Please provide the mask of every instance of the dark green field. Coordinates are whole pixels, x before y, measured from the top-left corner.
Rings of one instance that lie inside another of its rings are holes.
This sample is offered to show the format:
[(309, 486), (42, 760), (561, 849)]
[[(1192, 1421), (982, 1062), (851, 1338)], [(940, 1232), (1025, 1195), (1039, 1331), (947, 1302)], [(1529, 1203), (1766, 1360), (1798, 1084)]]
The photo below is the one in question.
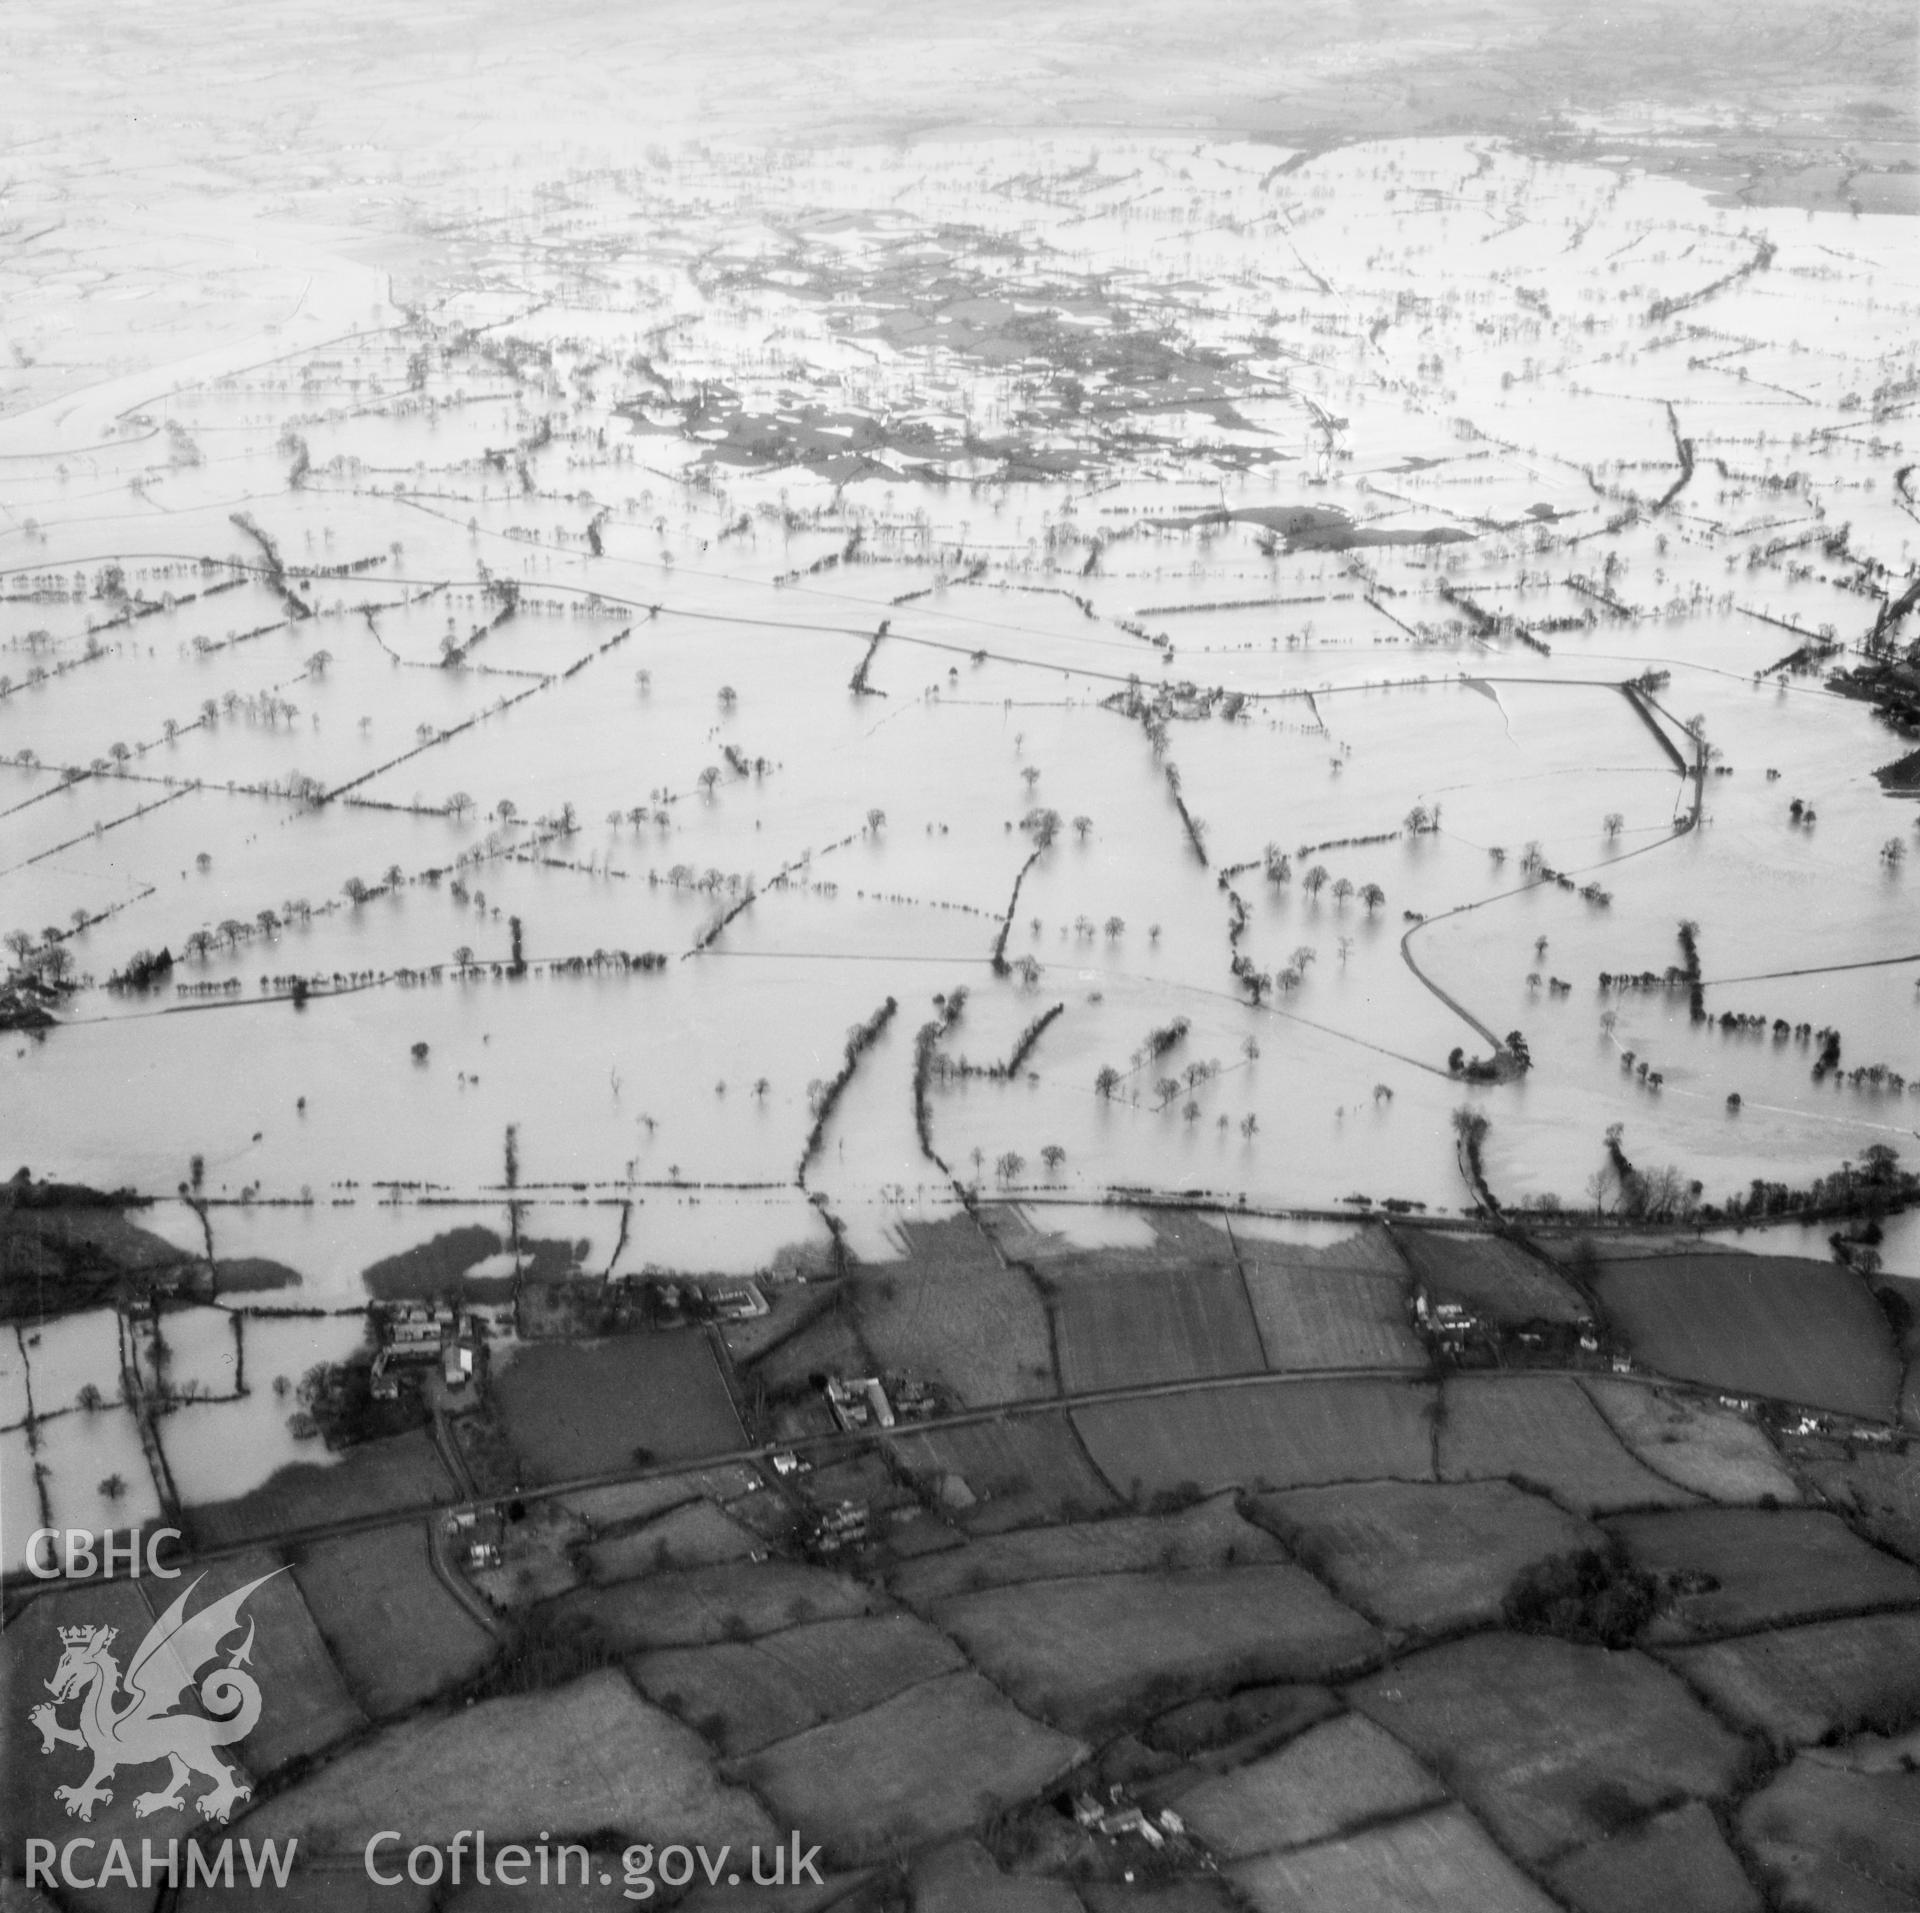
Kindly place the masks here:
[(743, 1447), (746, 1440), (707, 1338), (698, 1331), (625, 1336), (581, 1344), (539, 1343), (520, 1350), (494, 1381), (496, 1400), (508, 1437), (532, 1481), (546, 1482), (616, 1470), (642, 1459), (690, 1460)]

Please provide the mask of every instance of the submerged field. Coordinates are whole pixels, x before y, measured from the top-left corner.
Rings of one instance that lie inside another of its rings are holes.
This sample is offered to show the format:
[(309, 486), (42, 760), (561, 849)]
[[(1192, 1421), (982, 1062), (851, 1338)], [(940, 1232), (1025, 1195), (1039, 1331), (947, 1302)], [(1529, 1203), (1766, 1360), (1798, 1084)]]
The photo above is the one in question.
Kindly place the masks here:
[[(1277, 166), (1270, 148), (1058, 141), (1024, 149), (973, 141), (758, 164), (723, 147), (586, 179), (554, 245), (534, 205), (489, 208), (404, 313), (340, 267), (357, 305), (119, 404), (0, 421), (13, 547), (0, 600), (0, 918), (85, 984), (11, 1054), (36, 1168), (167, 1195), (194, 1170), (210, 1197), (361, 1202), (376, 1185), (474, 1200), (510, 1181), (646, 1205), (626, 1265), (753, 1265), (820, 1232), (814, 1194), (864, 1256), (885, 1256), (893, 1220), (946, 1214), (967, 1187), (1085, 1195), (1142, 1186), (1325, 1209), (1358, 1197), (1469, 1207), (1449, 1120), (1464, 1094), (1488, 1120), (1487, 1174), (1506, 1200), (1613, 1201), (1603, 1133), (1722, 1204), (1759, 1178), (1798, 1187), (1910, 1129), (1915, 943), (1902, 863), (1911, 807), (1872, 781), (1898, 742), (1809, 667), (1907, 643), (1905, 444), (1915, 287), (1896, 218), (1728, 210), (1675, 183), (1462, 139), (1359, 145)], [(892, 999), (899, 1012), (815, 1122), (849, 1030)], [(1464, 1092), (1450, 1057), (1498, 1059), (1517, 1028), (1533, 1070)], [(1770, 1019), (1839, 1029), (1839, 1067), (1764, 1033)], [(1694, 921), (1705, 1021), (1667, 976)], [(106, 986), (163, 949), (174, 961), (142, 990)]]

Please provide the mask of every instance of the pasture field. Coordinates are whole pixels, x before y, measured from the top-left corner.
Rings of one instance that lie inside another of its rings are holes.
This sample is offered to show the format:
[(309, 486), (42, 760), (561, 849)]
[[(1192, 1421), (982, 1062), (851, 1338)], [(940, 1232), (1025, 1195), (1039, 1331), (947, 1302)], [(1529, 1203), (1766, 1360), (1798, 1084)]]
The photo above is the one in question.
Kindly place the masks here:
[(1430, 1762), (1507, 1849), (1538, 1865), (1602, 1837), (1621, 1816), (1689, 1798), (1712, 1800), (1731, 1795), (1745, 1771), (1748, 1749), (1715, 1720), (1671, 1673), (1640, 1655), (1578, 1646), (1540, 1636), (1485, 1634), (1416, 1654), (1354, 1686), (1350, 1703)]
[(990, 1853), (974, 1840), (958, 1840), (935, 1849), (915, 1860), (911, 1877), (913, 1913), (1082, 1913), (1082, 1903), (1071, 1887), (1059, 1881), (1003, 1874)]
[[(369, 1880), (360, 1861), (335, 1855), (331, 1860), (293, 1868), (284, 1888), (274, 1888), (274, 1904), (286, 1913), (418, 1913), (432, 1913), (433, 1890), (404, 1879), (389, 1889)], [(213, 1913), (214, 1909), (245, 1908), (258, 1902), (259, 1892), (239, 1867), (236, 1886), (195, 1884), (182, 1887), (178, 1905), (188, 1913)], [(463, 1887), (456, 1897), (443, 1903), (449, 1906), (469, 1904)], [(598, 1913), (588, 1896), (582, 1895), (583, 1913)]]
[(1233, 1569), (1120, 1573), (1027, 1583), (952, 1597), (933, 1606), (929, 1616), (1025, 1708), (1082, 1733), (1164, 1709), (1203, 1691), (1261, 1681), (1313, 1680), (1351, 1671), (1371, 1659), (1380, 1645), (1375, 1631), (1296, 1567), (1253, 1564)]
[(1902, 1374), (1885, 1317), (1861, 1277), (1837, 1265), (1789, 1257), (1711, 1254), (1694, 1257), (1665, 1256), (1641, 1261), (1610, 1261), (1597, 1268), (1592, 1280), (1606, 1317), (1639, 1361), (1659, 1372), (1733, 1392), (1760, 1395), (1873, 1419), (1890, 1419), (1896, 1409)]
[(935, 1427), (894, 1435), (891, 1451), (908, 1472), (939, 1495), (945, 1483), (958, 1480), (973, 1500), (955, 1511), (964, 1528), (981, 1534), (1052, 1520), (1081, 1520), (1115, 1507), (1115, 1494), (1094, 1468), (1069, 1416), (1038, 1415), (948, 1429)]
[(450, 1503), (460, 1498), (458, 1490), (426, 1431), (414, 1431), (358, 1444), (328, 1462), (296, 1463), (278, 1471), (259, 1488), (234, 1499), (189, 1509), (186, 1523), (189, 1537), (199, 1547), (229, 1546), (263, 1535), (281, 1533), (362, 1515), (430, 1503)]
[(1061, 1384), (1071, 1394), (1157, 1382), (1256, 1372), (1265, 1366), (1259, 1330), (1239, 1270), (1229, 1261), (1178, 1264), (1157, 1259), (1145, 1264), (1118, 1253), (1094, 1267), (1078, 1256), (1070, 1266), (1049, 1268)]
[(1629, 1453), (1572, 1377), (1452, 1376), (1445, 1382), (1439, 1442), (1440, 1475), (1448, 1481), (1504, 1476), (1542, 1487), (1568, 1508), (1586, 1514), (1624, 1508), (1689, 1505), (1695, 1497), (1644, 1467)]
[(1248, 1505), (1249, 1515), (1279, 1535), (1302, 1564), (1331, 1584), (1340, 1597), (1383, 1626), (1432, 1632), (1499, 1622), (1504, 1595), (1518, 1571), (1538, 1560), (1602, 1543), (1602, 1533), (1548, 1501), (1501, 1480), (1455, 1484), (1369, 1483), (1257, 1496)]
[(861, 1584), (846, 1577), (796, 1563), (774, 1560), (661, 1572), (605, 1589), (581, 1589), (559, 1598), (544, 1609), (562, 1628), (585, 1627), (622, 1653), (754, 1637), (809, 1621), (855, 1617), (869, 1611), (872, 1597)]
[[(886, 1458), (874, 1449), (854, 1447), (837, 1460), (822, 1454), (806, 1481), (808, 1497), (818, 1505), (847, 1500), (866, 1504), (876, 1517), (919, 1513), (915, 1494), (897, 1479)], [(758, 1512), (764, 1517), (776, 1516), (783, 1503), (772, 1496), (758, 1503)]]
[(1615, 1517), (1606, 1524), (1638, 1566), (1662, 1576), (1703, 1575), (1710, 1578), (1701, 1592), (1682, 1592), (1656, 1626), (1653, 1639), (1681, 1640), (1747, 1631), (1784, 1622), (1898, 1606), (1920, 1606), (1920, 1572), (1864, 1543), (1834, 1513), (1796, 1508), (1773, 1511), (1717, 1508)]
[(961, 1403), (976, 1407), (1058, 1393), (1045, 1304), (1031, 1277), (1018, 1267), (1002, 1267), (975, 1230), (972, 1245), (979, 1253), (952, 1254), (945, 1245), (960, 1223), (935, 1231), (924, 1228), (913, 1233), (914, 1254), (904, 1261), (857, 1272), (848, 1282), (845, 1299), (865, 1345), (880, 1368), (943, 1383)]
[(1332, 1368), (1426, 1368), (1428, 1355), (1411, 1325), (1408, 1285), (1405, 1273), (1289, 1259), (1270, 1249), (1266, 1255), (1244, 1257), (1244, 1282), (1268, 1368), (1278, 1372)]
[(1174, 1796), (1180, 1813), (1223, 1861), (1333, 1839), (1359, 1824), (1398, 1817), (1445, 1801), (1445, 1790), (1398, 1742), (1361, 1716), (1346, 1715), (1308, 1730), (1281, 1749), (1226, 1774), (1205, 1779)]
[(1793, 1913), (1823, 1913), (1830, 1908), (1892, 1908), (1920, 1898), (1920, 1776), (1894, 1758), (1869, 1767), (1840, 1753), (1802, 1753), (1741, 1806), (1738, 1825), (1779, 1905)]
[(476, 1673), (495, 1653), (496, 1640), (438, 1580), (427, 1557), (431, 1541), (420, 1526), (409, 1525), (321, 1541), (300, 1552), (293, 1575), (359, 1701), (375, 1719), (397, 1714)]
[(1147, 1724), (1141, 1736), (1150, 1747), (1186, 1758), (1230, 1747), (1243, 1747), (1259, 1751), (1286, 1741), (1310, 1726), (1341, 1713), (1340, 1701), (1328, 1687), (1309, 1684), (1274, 1683), (1238, 1689), (1228, 1696), (1207, 1696), (1171, 1708)]
[(590, 1343), (537, 1343), (519, 1349), (494, 1378), (493, 1393), (507, 1435), (533, 1481), (546, 1482), (623, 1469), (637, 1459), (690, 1460), (748, 1445), (708, 1338), (697, 1331), (618, 1336)]
[(1887, 1448), (1811, 1438), (1793, 1441), (1788, 1448), (1792, 1467), (1824, 1501), (1843, 1511), (1872, 1540), (1920, 1566), (1920, 1457)]
[(829, 1621), (802, 1626), (766, 1637), (759, 1645), (762, 1652), (802, 1681), (824, 1718), (842, 1718), (864, 1710), (921, 1681), (958, 1671), (965, 1663), (949, 1640), (909, 1615), (894, 1614), (859, 1620)]
[(826, 1845), (829, 1859), (856, 1863), (896, 1844), (915, 1845), (972, 1827), (1006, 1805), (1033, 1794), (1076, 1764), (1087, 1752), (1082, 1743), (1023, 1715), (991, 1684), (975, 1673), (961, 1672), (921, 1682), (864, 1713), (807, 1730), (740, 1759), (731, 1769), (788, 1824)]
[(1470, 1907), (1478, 1913), (1553, 1913), (1554, 1903), (1515, 1868), (1463, 1810), (1452, 1805), (1390, 1822), (1347, 1838), (1236, 1863), (1228, 1870), (1230, 1880), (1256, 1913), (1306, 1913), (1306, 1909), (1391, 1908), (1400, 1913), (1448, 1913), (1448, 1909)]
[(1667, 1913), (1762, 1913), (1760, 1897), (1707, 1806), (1695, 1801), (1668, 1811), (1567, 1856), (1549, 1871), (1549, 1881), (1555, 1892), (1581, 1913), (1642, 1913), (1655, 1906)]
[[(977, 1212), (978, 1230), (1003, 1258), (1044, 1267), (1061, 1262), (1072, 1263), (1089, 1252), (1141, 1252), (1169, 1246), (1197, 1253), (1203, 1259), (1221, 1254), (1226, 1246), (1220, 1233), (1179, 1214), (1147, 1214), (1123, 1204), (1024, 1203), (997, 1201), (981, 1204)], [(915, 1240), (925, 1225), (907, 1225)]]
[(583, 1549), (581, 1557), (591, 1580), (602, 1585), (665, 1569), (708, 1567), (746, 1558), (764, 1547), (761, 1538), (708, 1500), (687, 1501), (630, 1532), (595, 1540)]
[[(1397, 1277), (1404, 1283), (1408, 1266), (1394, 1239), (1394, 1231), (1382, 1223), (1304, 1222), (1224, 1213), (1216, 1218), (1200, 1217), (1204, 1229), (1226, 1233), (1244, 1270), (1250, 1271), (1269, 1262), (1300, 1268), (1334, 1269)], [(1184, 1227), (1169, 1239), (1182, 1244), (1195, 1238), (1185, 1218), (1179, 1218)], [(1164, 1230), (1168, 1217), (1157, 1218)]]
[(631, 1839), (770, 1845), (775, 1836), (766, 1815), (750, 1795), (715, 1778), (699, 1737), (641, 1698), (619, 1672), (601, 1669), (554, 1691), (486, 1700), (450, 1715), (427, 1715), (388, 1727), (254, 1808), (239, 1823), (254, 1837), (298, 1837), (306, 1853), (360, 1852), (372, 1832), (399, 1825), (410, 1840), (445, 1845), (457, 1830), (485, 1826), (491, 1839), (579, 1836), (610, 1828)]
[(748, 1752), (813, 1726), (862, 1711), (917, 1683), (959, 1671), (966, 1665), (951, 1641), (907, 1615), (889, 1615), (867, 1619), (807, 1624), (747, 1643), (723, 1642), (709, 1647), (661, 1650), (632, 1657), (627, 1667), (643, 1693), (714, 1739), (728, 1756)]
[(1281, 1382), (1082, 1408), (1072, 1418), (1095, 1464), (1119, 1494), (1159, 1494), (1183, 1487), (1273, 1489), (1382, 1478), (1425, 1480), (1433, 1478), (1431, 1413), (1438, 1392), (1422, 1384), (1367, 1380)]
[(1779, 1745), (1811, 1745), (1842, 1734), (1903, 1731), (1920, 1718), (1920, 1615), (1889, 1613), (1776, 1628), (1716, 1643), (1660, 1650), (1662, 1656), (1724, 1713), (1761, 1731)]
[(1619, 1261), (1638, 1261), (1675, 1257), (1690, 1257), (1718, 1253), (1742, 1255), (1750, 1252), (1689, 1233), (1678, 1234), (1655, 1231), (1609, 1230), (1588, 1232), (1550, 1232), (1542, 1228), (1530, 1237), (1534, 1247), (1557, 1265), (1567, 1268), (1583, 1281), (1589, 1278), (1594, 1265)]
[[(290, 1759), (315, 1753), (366, 1723), (364, 1715), (327, 1644), (294, 1569), (294, 1573), (277, 1573), (249, 1597), (243, 1613), (256, 1627), (251, 1663), (265, 1693), (275, 1698), (245, 1743), (244, 1760), (255, 1776), (269, 1775)], [(262, 1550), (210, 1563), (201, 1571), (190, 1605), (194, 1610), (283, 1565), (276, 1554)], [(189, 1582), (143, 1581), (140, 1586), (147, 1605), (156, 1619)]]
[[(75, 1837), (75, 1822), (54, 1795), (55, 1784), (78, 1784), (88, 1769), (79, 1751), (65, 1748), (57, 1757), (41, 1754), (41, 1736), (29, 1723), (29, 1708), (49, 1701), (44, 1682), (52, 1676), (64, 1653), (60, 1630), (70, 1626), (113, 1626), (121, 1644), (143, 1640), (154, 1616), (138, 1582), (115, 1579), (42, 1595), (20, 1607), (0, 1633), (0, 1782), (0, 1822), (6, 1830), (11, 1863), (14, 1843), (31, 1837), (63, 1841)], [(87, 1832), (102, 1840), (125, 1839), (136, 1854), (141, 1833), (151, 1837), (154, 1823), (134, 1814), (135, 1795), (153, 1782), (143, 1774), (140, 1788), (118, 1784), (112, 1800), (97, 1806)], [(104, 1903), (111, 1913), (131, 1913), (150, 1906), (152, 1896), (110, 1889)], [(76, 1711), (69, 1705), (61, 1710), (70, 1725)]]
[(1181, 1513), (1161, 1517), (1119, 1516), (1105, 1520), (1035, 1528), (973, 1539), (967, 1546), (905, 1564), (891, 1575), (891, 1584), (901, 1598), (918, 1607), (958, 1594), (1024, 1582), (1151, 1569), (1217, 1569), (1241, 1564), (1287, 1560), (1286, 1551), (1261, 1529), (1242, 1519), (1230, 1497), (1218, 1496)]
[(1737, 1410), (1633, 1382), (1593, 1376), (1581, 1383), (1611, 1428), (1646, 1467), (1679, 1486), (1719, 1503), (1752, 1503), (1768, 1497), (1788, 1505), (1800, 1499), (1800, 1490), (1763, 1431)]
[(1239, 1913), (1225, 1883), (1206, 1879), (1190, 1879), (1162, 1885), (1086, 1883), (1077, 1888), (1089, 1913)]
[(797, 1282), (762, 1284), (762, 1293), (769, 1307), (765, 1315), (723, 1322), (718, 1331), (736, 1368), (759, 1360), (836, 1303), (839, 1286), (828, 1282)]
[(869, 1374), (875, 1362), (847, 1305), (848, 1290), (843, 1286), (835, 1291), (831, 1303), (793, 1333), (750, 1363), (747, 1373), (771, 1395), (810, 1398), (810, 1376), (815, 1373)]
[(631, 1656), (626, 1663), (628, 1673), (645, 1697), (694, 1727), (725, 1756), (739, 1756), (818, 1724), (823, 1716), (799, 1678), (752, 1643), (719, 1641), (707, 1646), (659, 1649)]
[(1518, 1328), (1535, 1322), (1569, 1326), (1591, 1316), (1589, 1306), (1551, 1264), (1508, 1239), (1498, 1236), (1396, 1227), (1393, 1238), (1405, 1254), (1415, 1280), (1426, 1289), (1433, 1303), (1455, 1303), (1500, 1326)]
[[(839, 1913), (886, 1913), (885, 1887), (867, 1870), (836, 1871), (824, 1869), (822, 1885), (764, 1889), (761, 1895), (773, 1913)], [(723, 1883), (718, 1886), (695, 1885), (677, 1904), (674, 1913), (730, 1913), (740, 1905), (739, 1892)], [(618, 1906), (609, 1906), (608, 1913), (624, 1913), (634, 1902), (622, 1899)]]

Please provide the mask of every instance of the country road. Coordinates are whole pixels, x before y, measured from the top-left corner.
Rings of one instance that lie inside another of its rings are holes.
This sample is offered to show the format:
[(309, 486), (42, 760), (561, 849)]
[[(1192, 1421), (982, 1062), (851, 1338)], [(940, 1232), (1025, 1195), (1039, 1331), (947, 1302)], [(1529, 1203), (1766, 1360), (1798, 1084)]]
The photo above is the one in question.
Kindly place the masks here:
[[(1356, 1380), (1430, 1382), (1443, 1378), (1438, 1371), (1375, 1366), (1239, 1374), (1148, 1383), (987, 1405), (885, 1430), (839, 1431), (577, 1477), (472, 1500), (426, 1501), (302, 1527), (263, 1532), (248, 1539), (169, 1557), (182, 1571), (269, 1548), (291, 1548), (428, 1520), (462, 1506), (537, 1502), (724, 1466), (764, 1464), (780, 1453), (836, 1457), (904, 1436), (1070, 1412), (1084, 1408), (1230, 1390)], [(1606, 1372), (1607, 1378), (1713, 1397), (1722, 1391), (1645, 1371), (1622, 1374), (1588, 1368), (1532, 1367), (1478, 1371), (1492, 1378), (1580, 1378)], [(4, 1594), (9, 1603), (28, 1593), (87, 1585), (84, 1581), (37, 1579), (17, 1571), (5, 1577)]]

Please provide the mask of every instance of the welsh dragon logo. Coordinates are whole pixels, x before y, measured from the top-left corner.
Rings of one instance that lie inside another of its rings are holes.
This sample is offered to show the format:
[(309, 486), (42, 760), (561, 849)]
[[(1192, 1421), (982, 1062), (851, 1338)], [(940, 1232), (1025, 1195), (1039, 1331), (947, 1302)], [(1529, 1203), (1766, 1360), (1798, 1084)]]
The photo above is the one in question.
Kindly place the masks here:
[[(184, 1795), (196, 1775), (215, 1782), (195, 1803), (206, 1820), (222, 1824), (251, 1791), (215, 1750), (245, 1739), (261, 1716), (261, 1690), (247, 1667), (255, 1635), (251, 1620), (244, 1640), (199, 1683), (197, 1698), (211, 1717), (175, 1710), (202, 1667), (217, 1656), (222, 1642), (238, 1629), (241, 1605), (274, 1574), (258, 1578), (188, 1618), (186, 1603), (204, 1575), (190, 1582), (143, 1638), (124, 1674), (110, 1649), (117, 1630), (86, 1625), (60, 1628), (63, 1653), (52, 1679), (43, 1683), (55, 1700), (30, 1709), (29, 1720), (41, 1731), (43, 1755), (66, 1745), (90, 1751), (94, 1766), (82, 1785), (54, 1789), (69, 1814), (90, 1821), (95, 1805), (112, 1801), (112, 1791), (103, 1785), (120, 1767), (170, 1763), (167, 1785), (140, 1795), (132, 1803), (137, 1817), (186, 1806)], [(76, 1696), (81, 1704), (77, 1729), (60, 1723), (57, 1707)]]

